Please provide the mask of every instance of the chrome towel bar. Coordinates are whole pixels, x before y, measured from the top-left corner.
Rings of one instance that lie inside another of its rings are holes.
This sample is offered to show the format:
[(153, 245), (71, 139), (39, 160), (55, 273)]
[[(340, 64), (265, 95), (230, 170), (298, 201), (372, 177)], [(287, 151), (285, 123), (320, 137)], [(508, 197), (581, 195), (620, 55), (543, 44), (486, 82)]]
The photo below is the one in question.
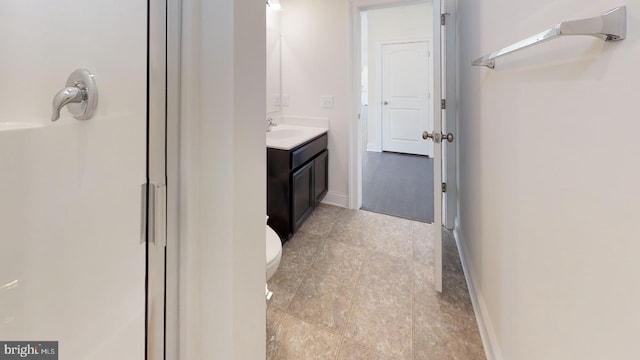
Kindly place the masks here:
[(591, 18), (562, 22), (550, 29), (546, 30), (528, 38), (486, 55), (473, 61), (472, 66), (485, 66), (491, 69), (495, 69), (495, 59), (513, 52), (563, 36), (574, 35), (585, 35), (594, 36), (608, 42), (622, 40), (626, 38), (626, 6), (621, 6), (607, 12), (600, 16)]

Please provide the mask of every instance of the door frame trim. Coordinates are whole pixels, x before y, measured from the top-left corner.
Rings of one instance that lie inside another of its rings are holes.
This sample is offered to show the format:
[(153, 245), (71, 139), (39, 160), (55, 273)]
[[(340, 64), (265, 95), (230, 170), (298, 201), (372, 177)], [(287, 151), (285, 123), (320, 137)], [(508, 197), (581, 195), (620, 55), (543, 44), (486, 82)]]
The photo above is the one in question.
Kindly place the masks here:
[(148, 13), (147, 34), (147, 182), (149, 191), (158, 192), (162, 201), (147, 204), (148, 208), (147, 213), (154, 212), (153, 221), (147, 220), (146, 263), (145, 322), (145, 359), (150, 360), (164, 360), (166, 356), (166, 346), (167, 294), (166, 290), (167, 274), (166, 268), (168, 228), (167, 223), (167, 138), (168, 90), (167, 86), (168, 16), (168, 0), (149, 0), (147, 9)]
[(350, 0), (349, 13), (350, 22), (349, 51), (350, 59), (349, 70), (351, 75), (349, 91), (349, 134), (348, 207), (351, 209), (359, 209), (362, 205), (362, 155), (361, 151), (362, 147), (362, 122), (360, 118), (361, 102), (360, 90), (361, 78), (360, 68), (361, 64), (361, 25), (360, 12), (369, 10), (393, 7), (401, 5), (406, 5), (427, 3), (429, 1), (423, 0)]
[(458, 185), (459, 183), (457, 170), (459, 162), (458, 153), (459, 139), (458, 134), (458, 91), (459, 87), (458, 78), (459, 61), (458, 56), (459, 52), (458, 48), (457, 29), (457, 0), (448, 0), (444, 2), (443, 10), (447, 15), (447, 26), (444, 41), (445, 52), (446, 80), (444, 87), (446, 103), (445, 120), (443, 126), (443, 133), (453, 133), (457, 139), (452, 143), (448, 143), (443, 146), (443, 158), (447, 167), (443, 173), (443, 181), (447, 183), (447, 192), (443, 194), (445, 200), (443, 204), (443, 222), (445, 227), (450, 230), (454, 229), (455, 221), (458, 216)]
[[(161, 82), (155, 86), (158, 92), (153, 96), (149, 95), (149, 101), (153, 101), (161, 113), (159, 117), (165, 120), (158, 123), (150, 121), (150, 126), (158, 126), (160, 131), (154, 132), (154, 138), (157, 145), (149, 155), (159, 158), (157, 165), (161, 168), (154, 172), (154, 178), (149, 180), (164, 185), (166, 190), (165, 232), (166, 244), (164, 261), (161, 265), (165, 271), (164, 284), (164, 320), (162, 324), (163, 336), (163, 356), (158, 359), (179, 360), (179, 345), (181, 325), (179, 321), (181, 311), (179, 301), (180, 292), (179, 281), (179, 224), (180, 128), (181, 74), (182, 0), (171, 1), (165, 0), (149, 0), (149, 16), (156, 11), (159, 18), (149, 24), (149, 37), (153, 30), (157, 36), (149, 39), (149, 64), (154, 64), (156, 76), (161, 77)], [(148, 86), (155, 84), (150, 77)], [(157, 360), (150, 357), (146, 360)]]
[[(360, 12), (373, 9), (391, 7), (402, 5), (417, 4), (428, 2), (423, 0), (349, 0), (349, 7), (349, 40), (349, 54), (350, 58), (349, 69), (350, 73), (349, 98), (349, 130), (348, 181), (348, 208), (353, 209), (359, 209), (362, 204), (362, 123), (359, 117), (361, 109), (361, 99), (360, 92), (361, 76), (360, 69), (361, 59), (360, 54), (361, 40), (360, 27), (361, 29)], [(448, 132), (456, 133), (457, 127), (457, 110), (456, 101), (458, 85), (457, 80), (457, 68), (458, 62), (456, 58), (458, 53), (456, 25), (457, 2), (447, 1), (446, 12), (451, 14), (448, 24), (448, 30), (451, 36), (446, 43), (453, 42), (452, 54), (454, 58), (453, 61), (446, 60), (448, 64), (454, 64), (456, 77), (448, 76), (445, 86), (448, 99), (446, 128)], [(447, 206), (442, 215), (446, 228), (453, 228), (453, 220), (458, 217), (457, 194), (458, 178), (457, 174), (458, 154), (458, 140), (448, 146), (447, 168), (445, 174), (448, 187), (446, 196)], [(433, 57), (434, 49), (431, 41), (432, 52), (431, 60), (433, 68), (435, 63)], [(431, 94), (435, 94), (434, 88)]]

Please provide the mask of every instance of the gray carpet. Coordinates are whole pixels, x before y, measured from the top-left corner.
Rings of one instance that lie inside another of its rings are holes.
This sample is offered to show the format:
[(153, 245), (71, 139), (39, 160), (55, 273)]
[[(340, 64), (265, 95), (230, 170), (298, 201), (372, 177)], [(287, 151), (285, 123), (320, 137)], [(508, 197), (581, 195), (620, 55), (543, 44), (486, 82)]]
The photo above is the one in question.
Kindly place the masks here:
[(423, 156), (383, 152), (381, 153), (365, 151), (363, 155), (362, 168), (363, 181), (362, 188), (362, 194), (363, 198), (362, 209), (409, 219), (432, 223), (434, 219), (433, 188), (433, 159)]

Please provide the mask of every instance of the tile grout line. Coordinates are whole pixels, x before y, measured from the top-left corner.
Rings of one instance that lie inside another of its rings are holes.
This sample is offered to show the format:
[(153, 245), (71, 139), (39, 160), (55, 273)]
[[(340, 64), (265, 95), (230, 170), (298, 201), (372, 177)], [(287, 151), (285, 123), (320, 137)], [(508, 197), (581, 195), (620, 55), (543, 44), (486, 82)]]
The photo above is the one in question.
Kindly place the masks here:
[[(354, 291), (349, 302), (349, 307), (347, 311), (347, 315), (345, 317), (345, 329), (349, 323), (349, 320), (351, 316), (355, 302), (357, 289), (361, 278), (362, 278), (363, 269), (367, 261), (370, 256), (370, 250), (365, 249), (365, 255), (362, 262), (359, 267), (357, 277), (354, 283)], [(347, 338), (345, 333), (344, 337)]]
[(345, 337), (343, 336), (341, 336), (339, 345), (336, 353), (335, 360), (339, 360), (340, 354), (342, 350), (345, 341)]
[[(368, 261), (373, 255), (377, 254), (381, 254), (385, 256), (390, 256), (400, 261), (403, 257), (392, 256), (386, 253), (381, 251), (376, 247), (365, 247), (366, 255), (360, 267), (358, 277), (356, 281), (356, 290), (364, 274), (363, 270)], [(349, 340), (385, 358), (392, 359), (399, 359), (397, 356), (378, 351), (378, 350), (354, 340)], [(348, 313), (349, 314), (353, 313), (353, 309), (355, 302), (356, 294), (354, 291), (351, 301), (350, 307)], [(359, 236), (364, 236), (365, 233), (361, 231)], [(367, 223), (366, 227), (371, 227)], [(413, 249), (412, 251), (411, 257), (413, 257)], [(413, 267), (410, 272), (413, 273)], [(361, 241), (364, 239), (360, 239)], [(346, 322), (348, 323), (348, 319)], [(412, 228), (413, 231), (413, 225)]]
[[(365, 252), (365, 256), (363, 258), (362, 262), (359, 267), (357, 276), (354, 282), (354, 290), (349, 303), (349, 307), (346, 314), (345, 319), (345, 331), (344, 338), (347, 338), (346, 332), (352, 316), (353, 311), (357, 293), (358, 286), (363, 275), (363, 270), (367, 262), (371, 255), (371, 250), (364, 248)], [(358, 228), (358, 236), (362, 236), (362, 232)]]
[[(324, 330), (340, 337), (340, 342), (336, 356), (336, 359), (338, 359), (345, 343), (350, 342), (358, 345), (382, 357), (389, 359), (398, 359), (397, 357), (382, 353), (377, 350), (372, 348), (369, 346), (353, 340), (349, 338), (344, 334), (339, 333), (336, 329), (329, 328), (324, 325), (314, 324), (293, 314), (286, 312), (286, 314), (311, 326)], [(345, 328), (349, 322), (348, 318), (353, 308), (356, 296), (356, 290), (363, 273), (363, 269), (367, 260), (376, 251), (372, 249), (364, 248), (365, 254), (362, 262), (359, 267), (357, 273), (357, 277), (353, 284), (353, 289), (354, 291), (349, 302), (349, 309), (348, 311), (344, 323)], [(335, 219), (330, 231), (323, 242), (327, 242), (331, 241), (329, 235), (333, 230), (339, 220), (339, 217)], [(312, 268), (316, 261), (315, 259), (310, 269)], [(350, 244), (344, 244), (350, 246)]]
[(272, 339), (277, 339), (279, 334), (281, 330), (281, 324), (284, 318), (288, 315), (285, 311), (281, 310), (274, 306), (273, 311), (276, 312), (280, 312), (283, 314), (280, 316), (278, 316), (278, 318), (274, 323), (273, 325), (274, 329), (274, 335), (267, 342), (267, 349), (266, 358), (269, 359), (269, 354), (271, 354), (267, 351), (269, 350), (268, 346)]
[[(356, 292), (359, 282), (363, 275), (363, 269), (367, 261), (370, 257), (374, 250), (365, 249), (366, 254), (360, 267), (358, 271), (358, 276), (355, 282), (353, 295), (352, 295), (349, 307), (345, 321), (345, 326), (347, 326), (349, 322), (349, 318), (354, 306), (356, 297)], [(394, 358), (398, 359), (394, 356), (391, 356), (385, 353), (383, 353), (367, 345), (351, 339), (346, 337), (346, 333), (343, 337), (344, 341), (349, 341), (358, 345), (366, 349), (383, 357), (392, 359)]]
[[(294, 298), (307, 277), (313, 266), (320, 257), (316, 255), (311, 263), (307, 268), (301, 282), (296, 288), (283, 313), (288, 316), (299, 321), (300, 321), (313, 328), (316, 328), (330, 333), (339, 337), (340, 341), (336, 350), (336, 360), (339, 355), (342, 345), (344, 337), (342, 334), (340, 334), (333, 329), (326, 327), (322, 325), (314, 324), (293, 314), (289, 312), (289, 308), (293, 299)], [(319, 236), (322, 239), (321, 244), (319, 247), (318, 253), (322, 252), (322, 244), (328, 241), (329, 237), (328, 234)]]
[[(282, 311), (293, 318), (303, 322), (308, 325), (314, 327), (327, 331), (342, 338), (345, 337), (334, 329), (332, 329), (323, 325), (314, 324), (293, 314), (289, 312), (289, 308), (293, 299), (309, 274), (309, 273), (320, 257), (316, 255), (313, 260), (306, 270), (302, 280), (293, 293), (293, 295), (287, 304), (286, 309)], [(329, 237), (330, 231), (324, 235), (315, 235), (322, 239), (318, 252), (319, 253), (323, 251), (322, 245), (329, 241)], [(333, 220), (333, 224), (331, 227), (331, 231), (333, 228), (339, 219), (337, 218)]]
[[(310, 271), (313, 266), (319, 257), (317, 255), (312, 262), (306, 268), (302, 277), (302, 279), (293, 292), (291, 297), (288, 301), (285, 307), (284, 312), (288, 314), (294, 316), (289, 312), (289, 308), (293, 299), (296, 295)], [(329, 237), (325, 236), (321, 236), (319, 237), (323, 239), (320, 244), (318, 252), (322, 251), (321, 247), (327, 239)]]
[(415, 348), (415, 325), (416, 311), (415, 306), (416, 288), (416, 280), (415, 257), (415, 246), (416, 228), (416, 224), (412, 222), (411, 245), (411, 253), (412, 275), (412, 280), (413, 284), (412, 289), (412, 324), (411, 345), (412, 359), (415, 360), (416, 355)]

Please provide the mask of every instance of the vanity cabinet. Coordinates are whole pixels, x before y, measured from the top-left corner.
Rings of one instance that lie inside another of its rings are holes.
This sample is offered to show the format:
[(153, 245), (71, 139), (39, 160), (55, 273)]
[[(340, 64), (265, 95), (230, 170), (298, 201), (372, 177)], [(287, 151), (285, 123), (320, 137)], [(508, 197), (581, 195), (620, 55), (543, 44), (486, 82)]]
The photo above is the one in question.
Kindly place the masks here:
[(325, 133), (291, 150), (286, 150), (267, 148), (267, 214), (269, 218), (268, 224), (276, 231), (283, 241), (287, 241), (300, 227), (328, 192), (328, 163), (327, 134)]

